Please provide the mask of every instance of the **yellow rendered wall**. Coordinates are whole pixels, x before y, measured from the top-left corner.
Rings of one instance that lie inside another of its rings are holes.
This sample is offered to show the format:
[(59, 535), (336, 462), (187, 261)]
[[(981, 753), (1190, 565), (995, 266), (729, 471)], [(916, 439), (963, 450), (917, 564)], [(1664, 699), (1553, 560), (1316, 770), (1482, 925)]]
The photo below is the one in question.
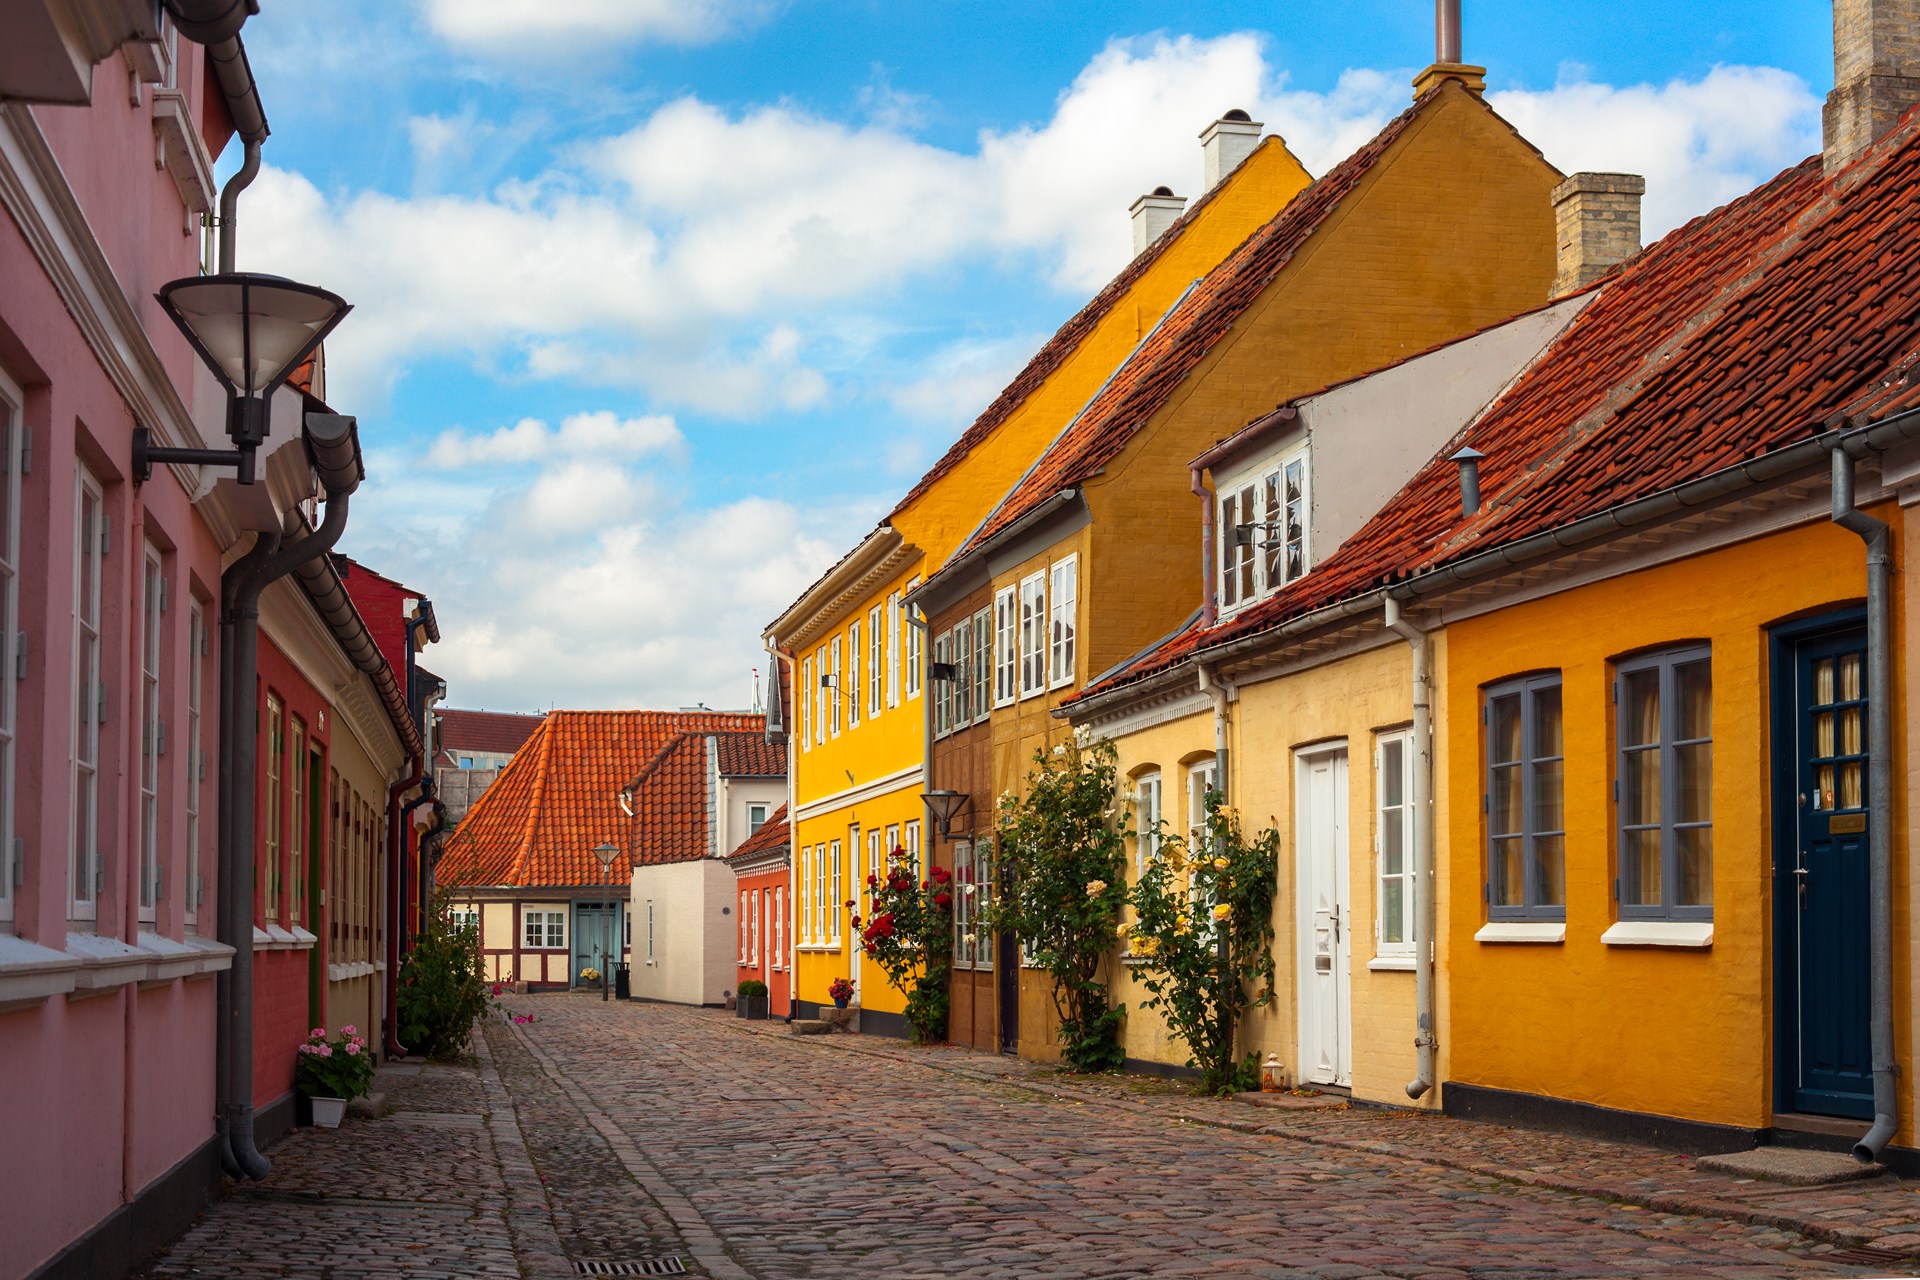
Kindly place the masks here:
[[(794, 651), (794, 731), (799, 733), (802, 659), (815, 657), (812, 681), (818, 687), (818, 657), (857, 617), (866, 628), (869, 609), (915, 577), (933, 572), (958, 548), (1194, 278), (1205, 273), (1257, 226), (1270, 220), (1310, 179), (1277, 139), (1264, 143), (1080, 342), (1073, 352), (995, 431), (890, 522), (908, 545), (920, 548), (925, 558), (834, 616), (831, 630)], [(904, 697), (905, 633), (902, 642), (902, 703), (850, 730), (842, 717), (841, 736), (795, 749), (793, 760), (796, 810), (832, 796), (866, 781), (924, 764), (923, 701)], [(799, 849), (844, 835), (849, 823), (921, 818), (920, 781), (867, 807), (867, 815), (842, 806), (795, 823), (796, 876)], [(825, 949), (799, 954), (795, 975), (797, 998), (823, 1002), (831, 979), (848, 974), (848, 951)], [(863, 1006), (890, 1011), (904, 1007), (897, 993), (863, 975)]]
[[(1352, 1088), (1354, 1097), (1406, 1105), (1404, 1087), (1416, 1071), (1414, 974), (1410, 969), (1374, 970), (1377, 903), (1374, 741), (1380, 733), (1409, 727), (1411, 719), (1411, 656), (1406, 644), (1394, 636), (1390, 643), (1319, 667), (1243, 685), (1228, 711), (1230, 804), (1238, 810), (1249, 838), (1271, 826), (1281, 837), (1274, 916), (1275, 1004), (1250, 1011), (1238, 1043), (1239, 1052), (1275, 1053), (1298, 1079), (1295, 750), (1344, 739), (1348, 752), (1348, 839)], [(1154, 767), (1162, 771), (1163, 809), (1169, 830), (1185, 829), (1188, 764), (1214, 755), (1214, 714), (1209, 710), (1115, 738), (1124, 783)], [(1126, 1051), (1129, 1058), (1176, 1064), (1186, 1061), (1188, 1048), (1167, 1034), (1158, 1013), (1143, 1007), (1146, 989), (1124, 976), (1114, 990), (1128, 1006)], [(1421, 1105), (1437, 1105), (1437, 1089)], [(1444, 921), (1443, 894), (1435, 905)]]
[[(1865, 594), (1864, 551), (1858, 538), (1824, 522), (1579, 588), (1450, 625), (1447, 687), (1454, 714), (1445, 729), (1453, 770), (1444, 867), (1451, 887), (1451, 1080), (1707, 1122), (1762, 1128), (1772, 1123), (1773, 1073), (1769, 625), (1859, 601)], [(1638, 650), (1703, 639), (1713, 646), (1714, 931), (1710, 949), (1605, 947), (1600, 934), (1615, 921), (1612, 661)], [(1566, 759), (1566, 941), (1558, 945), (1490, 944), (1473, 938), (1484, 919), (1481, 688), (1517, 673), (1561, 670)], [(1895, 824), (1894, 937), (1909, 938), (1912, 920), (1904, 825)], [(1904, 948), (1895, 950), (1895, 1008), (1910, 1008), (1910, 971)], [(1903, 669), (1903, 589), (1896, 588), (1895, 671)], [(1912, 1022), (1896, 1023), (1899, 1060), (1910, 1062)], [(1873, 513), (1893, 523), (1896, 547), (1903, 537), (1900, 511), (1889, 503)], [(1907, 714), (1904, 688), (1895, 690), (1896, 724)], [(1905, 1111), (1898, 1143), (1913, 1131)]]

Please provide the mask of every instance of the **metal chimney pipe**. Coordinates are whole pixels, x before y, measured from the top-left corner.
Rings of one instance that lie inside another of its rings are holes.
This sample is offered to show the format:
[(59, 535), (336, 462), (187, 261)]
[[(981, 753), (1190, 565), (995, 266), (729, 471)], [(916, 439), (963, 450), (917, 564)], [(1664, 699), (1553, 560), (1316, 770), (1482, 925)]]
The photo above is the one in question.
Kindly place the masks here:
[(1481, 497), (1479, 484), (1478, 465), (1484, 454), (1468, 445), (1449, 458), (1457, 464), (1461, 494), (1463, 515), (1469, 517), (1475, 515), (1481, 507)]
[(1436, 0), (1436, 62), (1443, 64), (1458, 64), (1462, 63), (1461, 10), (1460, 0)]

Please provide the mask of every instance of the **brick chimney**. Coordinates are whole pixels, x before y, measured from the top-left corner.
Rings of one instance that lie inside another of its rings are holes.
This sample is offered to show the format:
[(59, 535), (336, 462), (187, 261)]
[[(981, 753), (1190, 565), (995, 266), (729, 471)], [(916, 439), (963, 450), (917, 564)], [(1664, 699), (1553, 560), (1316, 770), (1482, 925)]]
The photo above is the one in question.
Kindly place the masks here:
[(1130, 210), (1132, 220), (1134, 252), (1137, 256), (1158, 239), (1183, 213), (1187, 202), (1185, 198), (1174, 195), (1170, 188), (1162, 186), (1136, 200)]
[(1553, 291), (1556, 297), (1583, 288), (1641, 249), (1641, 201), (1646, 185), (1644, 177), (1632, 174), (1586, 172), (1574, 174), (1555, 187), (1551, 196), (1555, 210), (1558, 251), (1558, 272)]
[(1824, 113), (1824, 170), (1829, 176), (1852, 161), (1920, 99), (1920, 0), (1834, 0), (1835, 86), (1826, 101)]
[(1209, 190), (1252, 154), (1259, 144), (1263, 126), (1260, 122), (1253, 121), (1246, 111), (1232, 108), (1200, 134), (1203, 152), (1204, 188)]

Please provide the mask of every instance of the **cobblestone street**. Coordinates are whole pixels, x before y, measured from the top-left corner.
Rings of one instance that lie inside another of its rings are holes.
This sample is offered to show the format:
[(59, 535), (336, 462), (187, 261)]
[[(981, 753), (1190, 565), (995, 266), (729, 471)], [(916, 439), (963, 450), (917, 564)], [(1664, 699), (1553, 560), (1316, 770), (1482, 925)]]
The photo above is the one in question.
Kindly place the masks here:
[(328, 1131), (301, 1129), (271, 1151), (276, 1171), (263, 1185), (233, 1192), (146, 1273), (147, 1277), (576, 1275), (575, 1263), (660, 1263), (715, 1277), (1240, 1275), (1360, 1280), (1364, 1277), (1759, 1276), (1914, 1274), (1908, 1263), (1854, 1261), (1838, 1251), (1865, 1245), (1904, 1255), (1920, 1246), (1920, 1196), (1890, 1177), (1842, 1188), (1792, 1189), (1715, 1177), (1668, 1153), (1367, 1109), (1287, 1114), (1191, 1097), (1158, 1081), (1070, 1079), (1031, 1063), (862, 1037), (790, 1038), (780, 1024), (747, 1024), (716, 1012), (561, 996), (510, 1000), (533, 1024), (491, 1021), (473, 1066), (389, 1069), (381, 1078), (393, 1113)]

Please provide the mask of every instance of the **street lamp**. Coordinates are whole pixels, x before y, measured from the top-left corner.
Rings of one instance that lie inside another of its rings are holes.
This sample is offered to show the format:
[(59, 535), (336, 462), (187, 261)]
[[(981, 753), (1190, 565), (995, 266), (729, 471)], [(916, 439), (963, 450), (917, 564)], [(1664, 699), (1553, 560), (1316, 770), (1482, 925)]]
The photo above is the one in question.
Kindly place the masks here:
[(239, 272), (178, 279), (163, 286), (155, 297), (228, 393), (227, 431), (236, 451), (151, 447), (148, 428), (135, 429), (132, 468), (137, 482), (148, 480), (156, 461), (236, 468), (241, 485), (255, 482), (255, 452), (270, 432), (269, 405), (272, 394), (315, 349), (352, 308), (342, 298), (326, 290), (267, 274)]
[(922, 800), (931, 821), (937, 825), (941, 837), (949, 837), (951, 824), (971, 803), (971, 794), (945, 789), (923, 792)]
[[(607, 1001), (612, 967), (612, 922), (617, 910), (617, 904), (614, 910), (606, 912), (607, 928), (607, 946), (603, 954), (603, 962), (601, 975), (603, 1002)], [(611, 867), (620, 850), (612, 843), (603, 843), (592, 851), (600, 862), (610, 885)]]

